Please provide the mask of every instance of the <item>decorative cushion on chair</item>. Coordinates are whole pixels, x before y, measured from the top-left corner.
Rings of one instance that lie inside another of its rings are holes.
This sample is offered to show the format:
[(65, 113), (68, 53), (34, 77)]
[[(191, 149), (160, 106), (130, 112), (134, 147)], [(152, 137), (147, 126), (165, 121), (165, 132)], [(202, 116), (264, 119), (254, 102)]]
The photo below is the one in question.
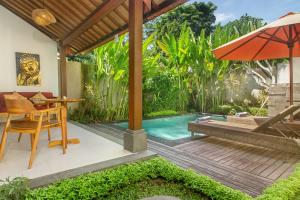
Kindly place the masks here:
[(11, 94), (14, 96), (18, 99), (28, 99), (17, 92), (15, 91)]
[(46, 102), (43, 100), (47, 100), (47, 98), (40, 92), (36, 93), (33, 97), (30, 98), (30, 102), (31, 100), (34, 104), (38, 105), (36, 104), (43, 104)]

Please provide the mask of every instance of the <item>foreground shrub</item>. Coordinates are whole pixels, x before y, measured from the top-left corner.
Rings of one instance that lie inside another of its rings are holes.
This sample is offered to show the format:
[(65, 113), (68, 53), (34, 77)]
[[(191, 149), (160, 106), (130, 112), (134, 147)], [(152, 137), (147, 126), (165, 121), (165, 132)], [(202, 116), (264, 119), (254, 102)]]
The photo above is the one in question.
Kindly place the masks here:
[(29, 192), (28, 184), (28, 180), (25, 178), (15, 178), (11, 180), (9, 178), (5, 180), (0, 180), (0, 182), (2, 185), (0, 187), (0, 200), (21, 200), (25, 199), (26, 194)]
[(208, 177), (199, 175), (194, 172), (182, 169), (160, 158), (157, 158), (147, 161), (135, 163), (128, 165), (121, 166), (115, 169), (111, 169), (103, 171), (80, 176), (72, 179), (68, 179), (51, 185), (47, 187), (33, 190), (28, 194), (27, 199), (93, 199), (104, 198), (109, 195), (112, 191), (123, 188), (132, 184), (151, 179), (161, 178), (167, 181), (170, 181), (182, 184), (186, 187), (202, 194), (212, 199), (224, 200), (227, 199), (237, 199), (242, 200), (247, 199), (251, 199), (249, 196), (239, 191), (232, 189), (221, 184)]
[[(136, 185), (157, 180), (161, 180), (168, 185), (175, 186), (182, 189), (186, 188), (186, 191), (194, 192), (209, 199), (218, 200), (249, 200), (254, 199), (246, 194), (234, 189), (228, 187), (206, 176), (198, 174), (190, 170), (185, 170), (161, 158), (154, 159), (125, 165), (112, 169), (84, 175), (74, 178), (61, 181), (53, 184), (47, 187), (35, 189), (30, 191), (27, 187), (27, 180), (22, 178), (18, 178), (8, 182), (0, 187), (0, 199), (6, 199), (17, 200), (26, 198), (28, 200), (38, 199), (39, 200), (47, 199), (51, 200), (74, 199), (101, 199), (114, 198), (118, 192), (123, 191), (127, 194), (133, 194), (135, 191), (125, 191)], [(258, 200), (294, 200), (300, 197), (300, 182), (300, 165), (288, 179), (278, 181), (273, 185), (265, 190), (262, 195), (256, 198)]]

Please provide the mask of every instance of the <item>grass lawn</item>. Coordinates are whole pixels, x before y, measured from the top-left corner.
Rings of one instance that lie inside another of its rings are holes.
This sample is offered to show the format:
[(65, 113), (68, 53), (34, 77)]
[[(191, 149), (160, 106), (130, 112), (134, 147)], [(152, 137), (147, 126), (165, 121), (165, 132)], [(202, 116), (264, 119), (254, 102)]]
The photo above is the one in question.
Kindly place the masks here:
[(160, 195), (173, 196), (178, 198), (182, 200), (207, 200), (210, 198), (205, 197), (199, 193), (187, 188), (181, 184), (176, 183), (172, 182), (168, 182), (164, 180), (160, 179), (152, 179), (154, 180), (150, 180), (137, 183), (133, 184), (130, 185), (121, 189), (115, 190), (108, 196), (103, 199), (112, 200), (129, 200), (138, 199)]

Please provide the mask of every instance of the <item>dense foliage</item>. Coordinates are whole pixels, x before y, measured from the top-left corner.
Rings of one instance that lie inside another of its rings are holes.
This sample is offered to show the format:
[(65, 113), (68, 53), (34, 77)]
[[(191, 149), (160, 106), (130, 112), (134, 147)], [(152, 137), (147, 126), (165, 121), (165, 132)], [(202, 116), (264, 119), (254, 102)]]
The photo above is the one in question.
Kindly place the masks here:
[(214, 25), (216, 18), (214, 14), (217, 8), (213, 3), (209, 2), (208, 3), (202, 2), (195, 2), (191, 4), (185, 4), (171, 11), (160, 17), (152, 22), (147, 23), (145, 26), (146, 33), (149, 35), (155, 32), (158, 39), (160, 39), (166, 35), (164, 34), (171, 34), (178, 38), (180, 31), (180, 24), (186, 23), (192, 30), (196, 37), (199, 36), (202, 30), (205, 30), (206, 35), (211, 34), (214, 28)]
[(236, 113), (243, 112), (247, 112), (251, 115), (256, 116), (268, 116), (268, 113), (266, 108), (251, 107), (247, 106), (231, 105), (220, 105), (220, 106), (213, 108), (212, 107), (209, 111), (209, 113), (215, 114), (230, 115), (235, 115)]
[[(201, 112), (218, 111), (220, 106), (227, 104), (239, 105), (245, 107), (255, 107), (265, 103), (267, 91), (258, 94), (256, 100), (249, 91), (246, 95), (245, 88), (241, 87), (246, 81), (247, 74), (251, 74), (258, 83), (259, 87), (267, 89), (268, 80), (272, 80), (272, 72), (273, 62), (260, 63), (248, 62), (233, 62), (217, 60), (213, 54), (213, 49), (263, 25), (263, 20), (246, 15), (223, 26), (221, 25), (212, 26), (215, 19), (213, 15), (216, 6), (210, 3), (193, 3), (181, 7), (163, 16), (148, 26), (153, 28), (154, 32), (146, 37), (143, 44), (143, 110), (144, 116), (157, 112), (162, 112), (170, 110), (180, 113), (194, 111)], [(89, 54), (84, 62), (92, 64), (82, 66), (84, 87), (82, 91), (85, 100), (71, 118), (82, 122), (123, 120), (128, 118), (128, 36), (124, 35), (96, 49), (93, 53)], [(158, 27), (163, 25), (170, 26), (177, 19), (182, 21), (176, 24), (176, 29)], [(202, 21), (199, 26), (195, 25), (200, 16)], [(201, 17), (204, 12), (206, 18)], [(167, 19), (171, 23), (166, 23)], [(94, 57), (94, 61), (89, 60)]]

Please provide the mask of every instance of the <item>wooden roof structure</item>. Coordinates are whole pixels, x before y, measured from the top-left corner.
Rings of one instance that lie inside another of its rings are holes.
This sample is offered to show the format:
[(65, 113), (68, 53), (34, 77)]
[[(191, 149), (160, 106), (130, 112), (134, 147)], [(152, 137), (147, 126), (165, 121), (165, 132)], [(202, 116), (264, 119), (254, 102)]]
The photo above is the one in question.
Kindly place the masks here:
[[(113, 39), (116, 34), (121, 34), (128, 31), (129, 23), (129, 0), (44, 0), (0, 0), (0, 4), (54, 40), (58, 42), (64, 47), (69, 46), (71, 54), (76, 54), (88, 51)], [(144, 22), (151, 20), (160, 15), (187, 1), (188, 0), (142, 0), (144, 5)], [(39, 26), (32, 21), (31, 12), (35, 9), (44, 7), (47, 8), (56, 18), (57, 22), (46, 27)]]

